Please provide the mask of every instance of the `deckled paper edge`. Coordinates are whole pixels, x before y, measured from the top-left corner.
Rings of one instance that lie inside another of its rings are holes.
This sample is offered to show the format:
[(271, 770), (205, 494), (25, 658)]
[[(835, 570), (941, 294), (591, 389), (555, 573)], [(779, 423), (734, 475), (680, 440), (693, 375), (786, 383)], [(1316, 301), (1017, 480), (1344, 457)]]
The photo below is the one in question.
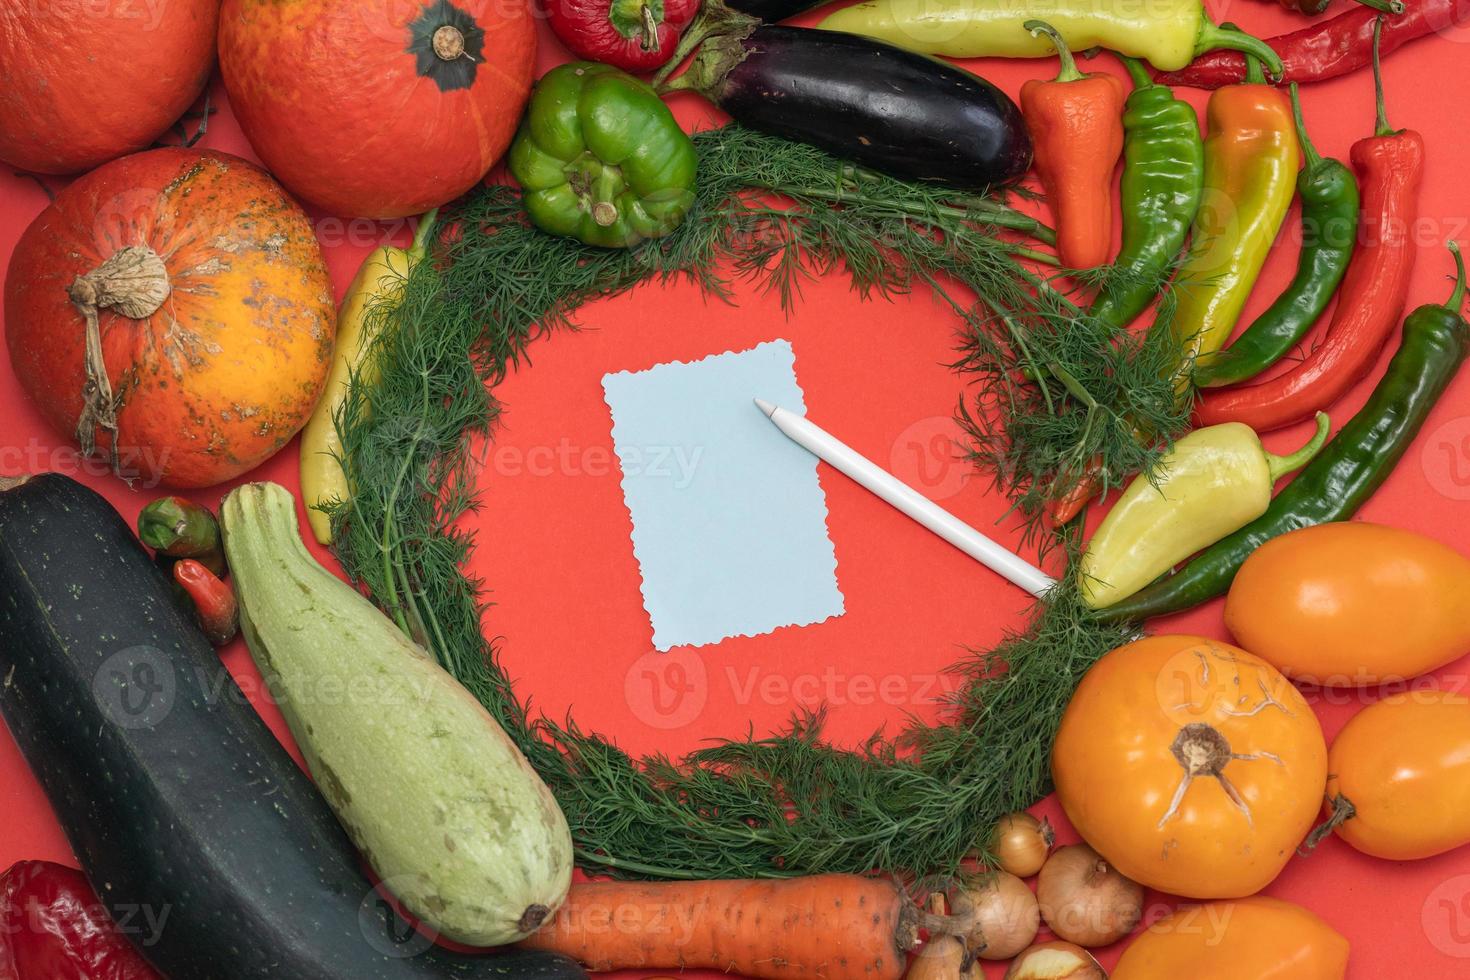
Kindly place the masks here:
[[(619, 489), (632, 526), (631, 537), (635, 559), (639, 567), (639, 588), (644, 610), (652, 631), (654, 649), (663, 654), (678, 648), (696, 649), (717, 644), (725, 640), (770, 635), (780, 630), (817, 626), (846, 614), (846, 595), (841, 589), (837, 554), (829, 523), (830, 509), (825, 489), (822, 483), (818, 457), (808, 452), (816, 482), (822, 510), (823, 534), (831, 550), (832, 562), (831, 577), (838, 599), (838, 610), (826, 616), (809, 621), (778, 624), (756, 632), (740, 632), (728, 633), (714, 639), (696, 642), (660, 643), (650, 608), (643, 557), (640, 550), (638, 523), (629, 505), (626, 474), (619, 480)], [(613, 455), (623, 473), (621, 456), (617, 453), (619, 424), (617, 410), (610, 400), (607, 385), (608, 378), (641, 375), (668, 366), (692, 366), (718, 359), (752, 353), (763, 347), (782, 344), (790, 351), (794, 383), (802, 398), (801, 413), (806, 413), (806, 395), (796, 371), (796, 354), (794, 344), (784, 338), (775, 338), (741, 350), (729, 348), (722, 352), (688, 360), (674, 359), (636, 370), (625, 370), (603, 374), (601, 384), (612, 422)], [(751, 411), (758, 411), (752, 401)]]

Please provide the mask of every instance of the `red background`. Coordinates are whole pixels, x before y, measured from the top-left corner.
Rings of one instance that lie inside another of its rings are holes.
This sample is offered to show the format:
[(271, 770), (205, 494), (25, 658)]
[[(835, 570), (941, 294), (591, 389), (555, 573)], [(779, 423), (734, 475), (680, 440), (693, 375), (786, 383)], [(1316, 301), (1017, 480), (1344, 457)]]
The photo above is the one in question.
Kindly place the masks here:
[[(553, 717), (573, 709), (581, 726), (612, 734), (629, 750), (680, 753), (710, 738), (771, 730), (801, 707), (830, 704), (832, 737), (850, 743), (911, 713), (937, 718), (936, 697), (955, 683), (943, 670), (971, 647), (985, 647), (1023, 620), (1026, 597), (828, 469), (821, 469), (848, 613), (825, 624), (659, 656), (651, 645), (599, 380), (604, 373), (747, 347), (779, 336), (792, 340), (809, 411), (815, 419), (979, 527), (1017, 545), (1003, 502), (953, 456), (951, 416), (965, 384), (945, 366), (953, 357), (956, 323), (925, 296), (863, 304), (840, 277), (806, 283), (798, 310), (786, 318), (774, 297), (740, 287), (737, 307), (702, 298), (691, 286), (651, 287), (583, 308), (584, 331), (539, 341), (530, 352), (535, 371), (521, 369), (499, 389), (507, 407), (499, 442), (485, 450), (484, 509), (471, 519), (480, 544), (472, 570), (487, 579), (495, 605), (488, 621), (521, 688)], [(1351, 978), (1470, 976), (1470, 850), (1402, 866), (1367, 858), (1332, 839), (1310, 858), (1295, 860), (1268, 892), (1311, 908), (1353, 940)], [(1418, 264), (1409, 303), (1441, 302), (1448, 293), (1446, 238), (1470, 245), (1464, 174), (1470, 148), (1463, 107), (1470, 90), (1463, 73), (1470, 29), (1417, 43), (1389, 59), (1385, 72), (1392, 121), (1424, 132), (1429, 148)], [(1361, 517), (1411, 528), (1470, 552), (1470, 377), (1466, 372), (1439, 406), (1414, 449)], [(47, 468), (71, 473), (104, 493), (130, 520), (154, 493), (130, 489), (77, 457), (25, 401), (7, 364), (0, 364), (0, 475)], [(26, 857), (74, 861), (38, 787), (8, 735), (0, 735), (0, 797), (6, 812), (0, 867)], [(1306, 115), (1320, 151), (1344, 159), (1352, 142), (1372, 129), (1372, 80), (1364, 74), (1306, 89)], [(314, 215), (339, 294), (368, 250), (386, 239), (406, 240), (405, 227)], [(0, 262), (7, 261), (23, 228), (47, 203), (35, 181), (0, 173)], [(1302, 22), (1269, 3), (1215, 3), (1213, 13), (1268, 37)], [(1294, 270), (1296, 247), (1289, 233), (1279, 245), (1246, 319), (1269, 303)], [(973, 64), (1014, 96), (1025, 79), (1051, 74), (1055, 62)], [(1371, 696), (1309, 693), (1329, 737)], [(203, 144), (251, 156), (215, 82), (218, 113)], [(1153, 628), (1225, 635), (1218, 603)], [(294, 445), (249, 477), (296, 485)], [(674, 107), (690, 129), (723, 121), (697, 98), (683, 96)], [(1339, 424), (1360, 407), (1383, 363), (1371, 379), (1332, 410)], [(1466, 687), (1468, 660), (1437, 672), (1439, 686)], [(255, 671), (239, 642), (223, 655), (238, 676)], [(542, 69), (567, 57), (543, 26)], [(1305, 441), (1305, 428), (1268, 438), (1277, 451)], [(1167, 897), (1150, 893), (1148, 915), (1153, 919), (1171, 907)], [(1072, 839), (1052, 800), (1039, 806)], [(260, 705), (276, 730), (286, 737), (273, 707)], [(1098, 954), (1111, 966), (1123, 944)], [(1187, 92), (1202, 111), (1206, 94)], [(1108, 58), (1089, 67), (1117, 71)]]

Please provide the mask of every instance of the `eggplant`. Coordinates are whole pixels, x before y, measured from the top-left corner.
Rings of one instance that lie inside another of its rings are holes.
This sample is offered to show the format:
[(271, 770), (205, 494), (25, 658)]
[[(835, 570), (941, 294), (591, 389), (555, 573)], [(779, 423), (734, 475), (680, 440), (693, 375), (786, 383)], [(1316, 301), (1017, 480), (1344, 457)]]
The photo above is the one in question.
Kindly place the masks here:
[(103, 902), (150, 963), (171, 980), (429, 980), (433, 978), (583, 980), (585, 972), (565, 956), (520, 950), (485, 956), (461, 955), (433, 945), (382, 901), (363, 872), (358, 855), (323, 799), (252, 708), (202, 634), (173, 602), (164, 576), (105, 499), (67, 477), (52, 474), (0, 482), (0, 712), (39, 780), (84, 870)]
[(829, 0), (725, 0), (725, 6), (738, 12), (752, 16), (763, 22), (774, 23), (802, 14), (825, 4)]
[(698, 90), (744, 126), (819, 148), (864, 167), (902, 179), (928, 181), (972, 192), (1015, 183), (1031, 169), (1032, 145), (1019, 108), (1005, 93), (984, 79), (948, 63), (857, 35), (788, 26), (756, 26), (752, 18), (731, 17), (735, 29), (706, 38), (685, 74), (668, 83), (668, 90)]

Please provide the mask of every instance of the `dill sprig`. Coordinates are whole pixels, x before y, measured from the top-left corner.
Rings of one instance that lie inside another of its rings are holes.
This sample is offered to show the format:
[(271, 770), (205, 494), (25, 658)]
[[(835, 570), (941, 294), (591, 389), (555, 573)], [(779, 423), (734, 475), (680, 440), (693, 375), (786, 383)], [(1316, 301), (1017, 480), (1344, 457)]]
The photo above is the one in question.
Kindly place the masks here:
[(782, 876), (826, 871), (952, 873), (1000, 815), (1033, 802), (1048, 790), (1047, 759), (1059, 717), (1082, 671), (1127, 637), (1127, 628), (1096, 623), (1066, 578), (1036, 608), (1027, 629), (957, 666), (966, 682), (954, 699), (955, 723), (932, 728), (912, 723), (900, 736), (845, 750), (823, 742), (821, 714), (800, 716), (782, 733), (723, 742), (682, 759), (632, 757), (606, 738), (540, 715), (517, 692), (482, 628), (484, 589), (462, 571), (474, 544), (455, 521), (476, 504), (474, 444), (492, 435), (499, 408), (492, 387), (522, 359), (528, 344), (551, 328), (573, 328), (579, 305), (650, 280), (684, 276), (722, 297), (735, 277), (758, 281), (794, 309), (805, 278), (845, 269), (857, 291), (880, 299), (927, 290), (962, 322), (963, 369), (980, 383), (974, 416), (991, 420), (981, 456), (1002, 488), (1024, 501), (1058, 460), (1102, 455), (1110, 472), (1150, 465), (1158, 449), (1132, 437), (1118, 419), (1141, 417), (1167, 436), (1172, 424), (1148, 399), (1173, 397), (1150, 341), (1099, 337), (1067, 297), (1020, 260), (1011, 229), (1044, 241), (1049, 231), (994, 198), (972, 199), (855, 170), (811, 148), (733, 127), (697, 134), (701, 176), (690, 216), (675, 234), (628, 251), (598, 249), (543, 234), (528, 225), (515, 190), (486, 187), (455, 207), (426, 260), (405, 279), (401, 293), (369, 311), (367, 370), (354, 376), (337, 422), (352, 499), (332, 509), (337, 552), (345, 571), (479, 699), (523, 750), (565, 810), (583, 867), (624, 876), (686, 878)]

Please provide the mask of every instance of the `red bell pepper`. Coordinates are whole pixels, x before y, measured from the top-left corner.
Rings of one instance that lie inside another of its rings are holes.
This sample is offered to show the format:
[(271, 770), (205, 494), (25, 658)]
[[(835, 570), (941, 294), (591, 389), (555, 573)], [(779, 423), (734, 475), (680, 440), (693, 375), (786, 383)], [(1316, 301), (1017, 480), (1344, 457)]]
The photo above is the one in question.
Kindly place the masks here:
[(673, 56), (681, 35), (700, 10), (700, 0), (546, 0), (545, 9), (553, 31), (572, 53), (581, 58), (599, 62), (633, 73), (652, 71), (662, 66)]
[[(161, 980), (124, 935), (80, 871), (45, 861), (22, 861), (12, 866), (0, 879), (0, 980)], [(160, 928), (162, 922), (138, 923), (139, 930)]]

